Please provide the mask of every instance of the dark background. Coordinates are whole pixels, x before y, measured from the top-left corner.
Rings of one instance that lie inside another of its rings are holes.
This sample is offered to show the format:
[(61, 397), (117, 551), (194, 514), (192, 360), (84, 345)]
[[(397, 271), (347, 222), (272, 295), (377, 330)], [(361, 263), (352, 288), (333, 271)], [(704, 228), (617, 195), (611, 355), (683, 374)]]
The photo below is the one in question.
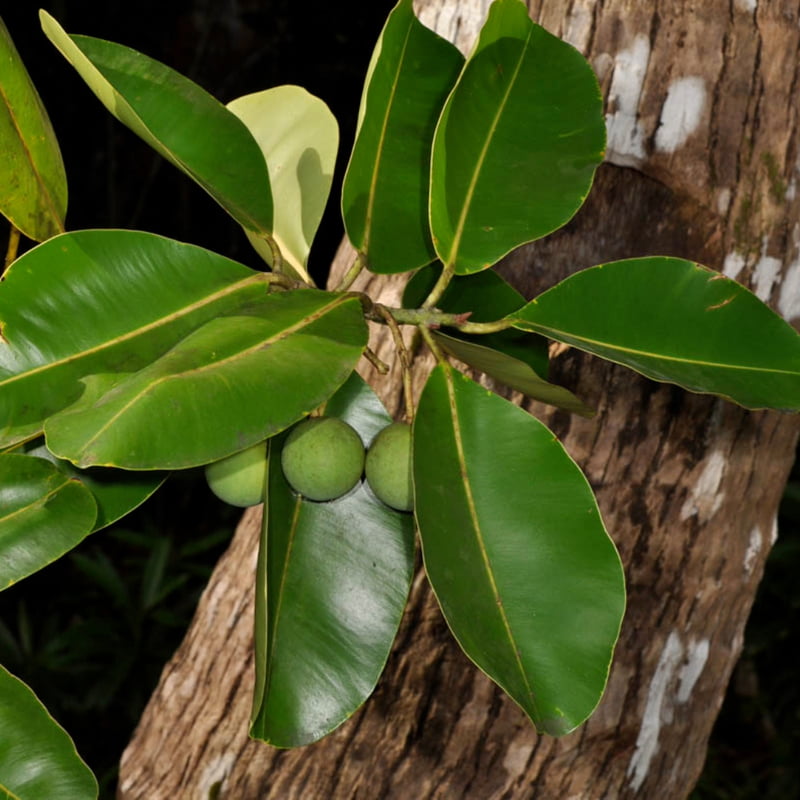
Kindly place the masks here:
[[(354, 133), (361, 86), (374, 43), (393, 2), (349, 3), (277, 0), (141, 0), (135, 3), (58, 0), (40, 3), (0, 0), (0, 12), (48, 110), (62, 148), (70, 189), (67, 229), (119, 227), (141, 229), (198, 244), (255, 267), (262, 266), (239, 227), (206, 194), (111, 117), (39, 29), (37, 9), (44, 6), (69, 32), (94, 35), (132, 46), (190, 77), (222, 101), (280, 84), (300, 84), (327, 102), (340, 123), (341, 147), (331, 199), (311, 256), (311, 273), (321, 282), (343, 232), (338, 210), (340, 184)], [(211, 497), (200, 472), (190, 470), (173, 476), (157, 495), (119, 524), (92, 537), (66, 557), (0, 595), (0, 662), (30, 685), (70, 734), (101, 782), (101, 797), (113, 798), (117, 762), (163, 666), (181, 640), (198, 597), (240, 514)], [(791, 633), (800, 608), (800, 587), (796, 577), (800, 563), (800, 472), (796, 470), (782, 509), (781, 530), (747, 633), (745, 650), (714, 733), (708, 764), (694, 797), (698, 800), (797, 797), (800, 784), (800, 689)], [(0, 246), (5, 253), (6, 226), (0, 223)]]
[(68, 32), (90, 35), (122, 43), (159, 60), (194, 80), (223, 103), (245, 94), (282, 84), (298, 84), (327, 102), (340, 124), (341, 146), (332, 196), (312, 257), (311, 269), (323, 276), (343, 232), (338, 213), (339, 188), (355, 129), (361, 88), (373, 46), (393, 2), (378, 0), (368, 3), (336, 3), (307, 0), (189, 0), (121, 2), (117, 0), (55, 0), (48, 2), (1, 0), (0, 12), (47, 108), (57, 134), (67, 168), (70, 193), (67, 228), (126, 227), (158, 233), (212, 249), (253, 266), (262, 266), (240, 229), (209, 196), (108, 114), (70, 65), (47, 40), (39, 27), (38, 8), (46, 8)]

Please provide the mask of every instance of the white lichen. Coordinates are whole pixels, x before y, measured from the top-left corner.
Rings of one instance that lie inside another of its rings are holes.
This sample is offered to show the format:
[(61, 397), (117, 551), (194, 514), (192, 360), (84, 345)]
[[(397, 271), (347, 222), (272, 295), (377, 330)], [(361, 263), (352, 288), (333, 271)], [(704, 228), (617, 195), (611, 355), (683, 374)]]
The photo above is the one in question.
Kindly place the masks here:
[[(795, 240), (796, 255), (786, 268), (779, 292), (777, 306), (779, 312), (788, 322), (800, 318), (800, 244)], [(795, 238), (800, 240), (800, 226), (795, 226)]]
[(634, 792), (638, 792), (647, 777), (653, 759), (658, 751), (660, 733), (663, 726), (672, 723), (675, 718), (675, 706), (688, 702), (707, 661), (710, 649), (709, 639), (698, 639), (691, 638), (685, 647), (675, 631), (669, 634), (660, 655), (659, 660), (649, 686), (647, 699), (634, 752), (626, 772)]
[(723, 263), (723, 273), (725, 276), (734, 280), (740, 275), (746, 264), (746, 261), (743, 255), (738, 252), (734, 251), (727, 254)]
[(729, 187), (724, 187), (718, 190), (716, 204), (718, 213), (722, 216), (726, 215), (730, 207), (731, 197), (731, 191)]
[(749, 575), (752, 571), (756, 559), (763, 545), (763, 536), (760, 528), (756, 525), (751, 531), (744, 559), (744, 570)]
[(644, 133), (638, 121), (638, 109), (648, 65), (650, 53), (650, 42), (647, 36), (640, 34), (635, 37), (631, 48), (616, 53), (609, 96), (609, 102), (614, 111), (606, 115), (607, 133), (607, 160), (621, 166), (637, 166), (645, 158)]
[(656, 130), (655, 145), (658, 151), (670, 154), (682, 147), (699, 126), (706, 106), (707, 93), (704, 80), (698, 76), (687, 76), (674, 81), (668, 89), (667, 96), (662, 108), (658, 129)]
[(718, 449), (714, 449), (707, 458), (702, 471), (690, 493), (684, 502), (680, 513), (680, 517), (682, 521), (694, 516), (698, 517), (701, 522), (705, 522), (715, 514), (722, 504), (725, 493), (719, 490), (726, 464), (725, 455)]
[(699, 640), (691, 639), (686, 649), (685, 661), (678, 674), (679, 685), (676, 697), (677, 702), (682, 704), (688, 701), (707, 661), (710, 648), (709, 639), (704, 638)]
[(630, 778), (630, 784), (635, 792), (639, 790), (647, 776), (652, 760), (658, 749), (658, 743), (662, 723), (672, 721), (672, 704), (666, 701), (667, 692), (682, 661), (684, 649), (676, 633), (671, 632), (662, 650), (657, 667), (650, 683), (647, 700), (634, 752), (626, 773)]
[(765, 238), (762, 244), (762, 254), (755, 266), (752, 279), (754, 292), (762, 301), (767, 302), (771, 295), (772, 289), (780, 274), (782, 264), (781, 260), (766, 254), (767, 243)]

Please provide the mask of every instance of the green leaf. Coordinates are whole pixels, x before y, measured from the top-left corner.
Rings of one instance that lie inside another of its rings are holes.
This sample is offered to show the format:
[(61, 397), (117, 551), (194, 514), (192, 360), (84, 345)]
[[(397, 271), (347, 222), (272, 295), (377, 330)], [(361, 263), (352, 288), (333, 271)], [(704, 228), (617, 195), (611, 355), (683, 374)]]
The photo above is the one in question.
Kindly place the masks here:
[(97, 506), (97, 517), (91, 532), (95, 532), (111, 524), (135, 509), (151, 496), (166, 480), (168, 474), (161, 472), (135, 472), (106, 468), (77, 469), (69, 462), (58, 458), (51, 453), (40, 439), (23, 446), (25, 454), (50, 461), (65, 477), (79, 480), (92, 494)]
[(229, 316), (212, 320), (193, 332), (156, 361), (107, 390), (104, 375), (87, 382), (86, 398), (48, 419), (44, 427), (49, 450), (81, 467), (97, 465), (137, 469), (176, 469), (206, 464), (256, 443), (286, 428), (324, 402), (350, 376), (367, 343), (367, 331), (360, 302), (356, 297), (306, 289), (263, 296), (247, 310), (254, 316)]
[(692, 262), (666, 257), (647, 257), (608, 263), (577, 272), (508, 317), (515, 327), (535, 332), (629, 367), (654, 380), (673, 382), (691, 391), (717, 394), (748, 408), (775, 408), (800, 411), (800, 335), (746, 288), (720, 274)]
[(268, 172), (261, 150), (244, 124), (231, 112), (199, 86), (168, 67), (132, 49), (96, 38), (67, 34), (47, 11), (40, 10), (40, 19), (45, 34), (83, 78), (89, 87), (112, 114), (164, 157), (203, 187), (228, 213), (248, 230), (264, 235), (272, 232), (273, 205)]
[(455, 47), (421, 24), (414, 14), (411, 0), (400, 0), (389, 16), (375, 48), (363, 91), (356, 139), (343, 186), (342, 211), (348, 237), (371, 270), (381, 273), (394, 273), (415, 269), (434, 260), (435, 254), (428, 225), (428, 194), (431, 144), (436, 123), (445, 100), (456, 80), (464, 59)]
[(203, 249), (142, 232), (96, 230), (62, 234), (25, 253), (7, 271), (0, 289), (0, 448), (34, 437), (42, 430), (44, 419), (74, 403), (86, 391), (81, 379), (90, 374), (106, 374), (110, 384), (148, 365), (205, 322), (227, 314), (250, 313), (247, 308), (262, 301), (266, 292), (268, 276)]
[(549, 382), (540, 377), (528, 364), (489, 347), (473, 342), (434, 332), (434, 337), (441, 348), (461, 361), (518, 391), (522, 392), (532, 398), (583, 416), (590, 418), (596, 413), (566, 388)]
[(94, 800), (98, 795), (98, 784), (91, 772), (78, 754), (70, 737), (52, 717), (27, 685), (0, 666), (0, 794), (11, 800)]
[[(451, 279), (437, 305), (440, 310), (452, 313), (470, 313), (469, 322), (489, 322), (503, 318), (526, 304), (526, 299), (493, 270), (486, 271), (466, 276), (456, 276)], [(448, 331), (449, 336), (471, 343), (495, 350), (527, 365), (542, 379), (546, 379), (548, 374), (548, 353), (547, 340), (542, 336), (524, 333), (511, 328), (497, 332), (483, 335), (464, 334), (456, 330)], [(433, 288), (441, 272), (441, 265), (431, 265), (416, 272), (407, 283), (403, 296), (403, 307), (415, 308), (420, 306)]]
[(0, 75), (0, 154), (0, 212), (29, 239), (41, 241), (63, 231), (67, 204), (67, 187), (65, 170), (55, 134), (46, 111), (5, 26), (0, 18)]
[(525, 4), (517, 0), (494, 0), (474, 50), (443, 110), (433, 144), (431, 183), (431, 227), (436, 250), (444, 265), (462, 275), (489, 267), (516, 246), (543, 237), (566, 223), (584, 202), (605, 147), (605, 130), (601, 94), (592, 69), (580, 53), (530, 20)]
[[(387, 659), (403, 612), (413, 571), (414, 551), (413, 518), (382, 505), (364, 482), (341, 499), (317, 504), (297, 497), (288, 487), (279, 464), (282, 436), (271, 440), (269, 491), (259, 559), (256, 599), (256, 684), (251, 735), (280, 747), (294, 747), (316, 741), (350, 717), (372, 692)], [(327, 404), (325, 413), (348, 421), (368, 444), (391, 420), (370, 388), (355, 374)]]
[(90, 491), (77, 480), (66, 476), (48, 461), (21, 454), (0, 454), (0, 590), (8, 587), (52, 562), (71, 549), (92, 532), (97, 514), (97, 507)]
[(427, 574), (450, 628), (467, 655), (520, 705), (539, 730), (554, 735), (564, 735), (583, 722), (596, 706), (603, 692), (624, 609), (624, 579), (619, 557), (603, 526), (595, 498), (583, 474), (546, 427), (522, 410), (442, 364), (432, 374), (420, 398), (413, 434), (413, 452), (416, 513)]
[[(227, 108), (244, 122), (260, 147), (267, 164), (273, 195), (277, 200), (274, 210), (273, 237), (280, 248), (284, 259), (303, 281), (311, 281), (306, 268), (310, 248), (323, 214), (330, 190), (339, 141), (338, 123), (325, 103), (299, 86), (281, 86), (241, 97), (227, 104)], [(253, 246), (268, 264), (272, 265), (272, 252), (265, 239), (245, 230)]]

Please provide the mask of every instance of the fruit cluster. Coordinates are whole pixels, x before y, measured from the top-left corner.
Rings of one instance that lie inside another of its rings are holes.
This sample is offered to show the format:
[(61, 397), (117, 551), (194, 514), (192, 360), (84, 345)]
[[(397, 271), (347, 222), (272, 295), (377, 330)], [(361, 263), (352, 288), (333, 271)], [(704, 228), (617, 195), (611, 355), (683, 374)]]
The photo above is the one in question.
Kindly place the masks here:
[[(400, 511), (411, 511), (413, 507), (413, 493), (411, 471), (411, 425), (399, 422), (392, 423), (378, 433), (366, 453), (359, 434), (348, 424), (339, 418), (322, 416), (307, 418), (295, 426), (284, 442), (281, 454), (281, 463), (285, 478), (294, 491), (309, 500), (320, 502), (334, 500), (350, 492), (365, 473), (367, 482), (376, 497), (389, 506)], [(217, 497), (230, 504), (245, 507), (262, 502), (265, 495), (267, 462), (265, 442), (251, 447), (206, 466), (206, 478), (211, 489)]]

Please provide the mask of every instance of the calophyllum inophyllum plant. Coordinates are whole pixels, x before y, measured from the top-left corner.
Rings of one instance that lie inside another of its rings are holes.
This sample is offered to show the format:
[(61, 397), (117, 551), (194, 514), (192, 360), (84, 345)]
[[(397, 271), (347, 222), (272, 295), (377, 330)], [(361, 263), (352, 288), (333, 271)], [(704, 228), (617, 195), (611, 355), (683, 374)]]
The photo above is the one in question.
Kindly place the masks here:
[[(800, 409), (800, 336), (742, 285), (686, 259), (652, 256), (587, 267), (532, 299), (525, 299), (491, 268), (511, 250), (563, 227), (582, 205), (604, 152), (605, 130), (599, 86), (580, 53), (531, 21), (521, 0), (495, 0), (469, 57), (419, 23), (410, 0), (400, 0), (387, 19), (369, 67), (341, 198), (344, 228), (358, 255), (334, 291), (316, 289), (305, 265), (329, 190), (338, 143), (337, 124), (323, 102), (296, 86), (275, 87), (223, 105), (173, 70), (121, 45), (66, 32), (42, 11), (43, 31), (113, 114), (209, 193), (238, 223), (266, 263), (261, 272), (189, 244), (130, 230), (64, 231), (62, 190), (25, 192), (28, 217), (50, 220), (43, 228), (27, 228), (18, 208), (2, 207), (16, 229), (42, 243), (12, 262), (0, 287), (0, 497), (0, 586), (9, 586), (59, 557), (88, 535), (127, 513), (158, 488), (168, 471), (206, 466), (212, 488), (234, 504), (265, 502), (256, 589), (256, 679), (251, 735), (278, 747), (295, 747), (317, 740), (346, 720), (370, 695), (386, 662), (409, 591), (418, 532), (426, 573), (454, 637), (470, 659), (516, 702), (540, 731), (559, 737), (577, 728), (592, 712), (602, 695), (626, 603), (622, 567), (585, 476), (545, 425), (455, 368), (453, 359), (536, 399), (588, 417), (594, 412), (566, 388), (548, 381), (548, 341), (569, 345), (694, 392), (714, 393), (748, 408)], [(412, 325), (437, 361), (414, 408), (407, 390), (405, 416), (395, 425), (355, 368), (368, 350), (369, 325), (390, 326), (408, 385), (413, 362), (398, 330)], [(52, 770), (87, 777), (78, 758), (48, 740), (56, 727), (8, 720), (0, 728), (26, 738), (30, 752), (46, 753)], [(409, 275), (401, 307), (387, 307), (350, 288), (361, 270)], [(61, 187), (49, 131), (50, 155), (13, 168), (45, 176), (37, 185)], [(3, 682), (4, 696), (36, 706), (27, 689), (9, 675)], [(50, 794), (53, 798), (90, 796), (87, 788)], [(22, 119), (15, 137), (45, 122)]]

